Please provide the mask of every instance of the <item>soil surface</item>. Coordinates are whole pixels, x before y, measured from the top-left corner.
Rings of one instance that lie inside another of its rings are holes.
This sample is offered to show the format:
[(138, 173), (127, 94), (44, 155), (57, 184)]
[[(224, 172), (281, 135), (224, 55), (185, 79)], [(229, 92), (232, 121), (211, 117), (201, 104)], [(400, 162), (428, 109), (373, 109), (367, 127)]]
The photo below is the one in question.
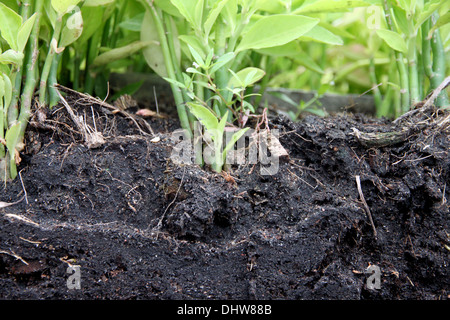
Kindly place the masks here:
[[(384, 119), (374, 119), (361, 115), (336, 115), (325, 118), (307, 116), (296, 124), (282, 117), (270, 117), (269, 127), (280, 131), (279, 140), (290, 155), (280, 162), (276, 175), (262, 175), (261, 164), (232, 167), (227, 176), (193, 165), (177, 165), (169, 158), (175, 145), (170, 133), (179, 126), (173, 118), (154, 117), (147, 119), (156, 136), (150, 134), (131, 118), (94, 103), (81, 103), (78, 98), (69, 96), (67, 100), (74, 114), (84, 117), (86, 123), (102, 134), (103, 142), (91, 148), (63, 104), (51, 110), (36, 110), (27, 133), (25, 150), (21, 154), (20, 177), (1, 188), (0, 201), (11, 204), (0, 209), (0, 299), (350, 299), (448, 299), (450, 284), (449, 262), (450, 248), (449, 228), (450, 168), (449, 114), (430, 110), (416, 113), (396, 124)], [(80, 288), (69, 289), (75, 283), (71, 266), (79, 266)], [(373, 282), (377, 274), (369, 271), (378, 268), (380, 283)]]

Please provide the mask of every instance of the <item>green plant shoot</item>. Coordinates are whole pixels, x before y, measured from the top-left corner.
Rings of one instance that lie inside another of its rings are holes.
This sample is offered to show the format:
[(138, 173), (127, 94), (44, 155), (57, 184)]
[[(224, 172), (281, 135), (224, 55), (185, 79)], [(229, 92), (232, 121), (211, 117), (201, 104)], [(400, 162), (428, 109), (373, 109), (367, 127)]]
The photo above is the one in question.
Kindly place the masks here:
[(249, 128), (241, 129), (234, 133), (224, 149), (223, 146), (223, 142), (228, 112), (228, 110), (219, 122), (217, 118), (209, 109), (197, 103), (189, 102), (188, 105), (193, 115), (202, 123), (205, 128), (205, 133), (204, 135), (208, 145), (207, 148), (205, 160), (210, 163), (213, 170), (219, 173), (222, 171), (222, 168), (225, 163), (227, 154), (238, 140), (242, 137)]

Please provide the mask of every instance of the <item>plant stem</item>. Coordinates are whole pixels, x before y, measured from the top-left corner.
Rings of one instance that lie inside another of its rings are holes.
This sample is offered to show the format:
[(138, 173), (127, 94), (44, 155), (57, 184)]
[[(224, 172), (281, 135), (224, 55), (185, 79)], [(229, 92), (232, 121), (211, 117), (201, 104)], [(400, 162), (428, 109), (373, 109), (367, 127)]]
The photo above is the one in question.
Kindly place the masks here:
[(112, 29), (112, 34), (109, 40), (108, 47), (113, 48), (117, 47), (116, 46), (118, 37), (121, 31), (120, 30), (119, 23), (123, 21), (123, 17), (126, 10), (127, 1), (121, 1), (123, 2), (119, 2), (119, 9), (115, 11), (114, 20), (114, 25)]
[[(180, 63), (178, 60), (174, 41), (175, 37), (173, 33), (172, 23), (171, 16), (162, 11), (163, 23), (163, 27), (166, 31), (166, 36), (169, 53), (173, 67), (175, 76), (177, 81), (183, 83), (184, 81), (180, 67)], [(191, 100), (187, 94), (186, 90), (181, 89), (182, 98), (184, 103), (185, 103)], [(191, 113), (187, 109), (186, 111), (191, 128), (195, 119)]]
[(234, 51), (236, 47), (237, 41), (239, 38), (246, 25), (248, 24), (249, 18), (250, 17), (252, 13), (249, 12), (249, 8), (243, 6), (241, 10), (241, 18), (237, 26), (237, 27), (234, 31), (228, 42), (228, 46), (226, 50), (226, 52), (234, 52)]
[(382, 98), (378, 85), (375, 69), (374, 57), (373, 56), (370, 58), (369, 71), (369, 76), (372, 83), (372, 90), (376, 108), (377, 114), (378, 115), (379, 114), (386, 115), (386, 110), (382, 110)]
[(271, 78), (274, 68), (276, 64), (275, 63), (276, 58), (275, 58), (271, 56), (267, 56), (266, 68), (266, 74), (263, 78), (260, 85), (260, 89), (258, 93), (259, 95), (255, 97), (254, 103), (255, 109), (255, 111), (261, 102), (261, 100)]
[(376, 111), (376, 116), (379, 117), (387, 116), (391, 114), (391, 115), (396, 113), (389, 110), (392, 109), (392, 105), (394, 104), (394, 96), (395, 92), (391, 86), (388, 86), (387, 90), (384, 97), (379, 106), (377, 106)]
[(50, 72), (50, 71), (57, 48), (62, 28), (62, 16), (58, 17), (55, 23), (55, 27), (54, 31), (47, 56), (43, 67), (41, 76), (40, 81), (40, 86), (39, 101), (42, 106), (46, 103), (46, 98), (47, 82)]
[(59, 96), (56, 91), (55, 87), (53, 86), (57, 84), (58, 69), (59, 63), (62, 57), (63, 53), (58, 53), (53, 60), (49, 76), (49, 85), (48, 89), (49, 93), (49, 105), (50, 109), (54, 107), (58, 102), (59, 100)]
[[(215, 72), (215, 82), (217, 86), (218, 91), (224, 96), (225, 100), (229, 100), (231, 92), (225, 90), (227, 86), (229, 79), (227, 69), (228, 63), (220, 68)], [(216, 26), (215, 35), (215, 54), (219, 57), (224, 56), (226, 49), (226, 44), (225, 27), (223, 21), (218, 21)], [(224, 115), (227, 110), (226, 105), (220, 104), (219, 111), (220, 109), (220, 116)]]
[[(403, 113), (409, 110), (410, 104), (409, 82), (407, 70), (406, 66), (405, 66), (403, 54), (395, 50), (394, 56), (395, 54), (395, 60), (397, 64), (397, 68), (399, 73), (400, 95), (401, 99), (401, 110)], [(391, 31), (395, 32), (395, 31), (391, 17), (392, 13), (390, 0), (384, 0), (383, 5), (385, 13), (385, 19), (388, 27)]]
[(429, 78), (430, 82), (434, 75), (433, 74), (431, 55), (431, 43), (429, 37), (428, 39), (428, 35), (430, 28), (430, 20), (428, 20), (423, 23), (421, 28), (422, 34), (422, 62), (424, 71), (426, 76)]
[(79, 90), (80, 82), (80, 72), (81, 56), (79, 51), (77, 50), (73, 50), (75, 51), (73, 71), (73, 89), (77, 91)]
[(95, 32), (89, 41), (89, 45), (87, 53), (85, 72), (85, 80), (84, 91), (89, 94), (93, 94), (95, 83), (96, 71), (89, 69), (92, 63), (98, 55), (98, 53), (102, 38), (104, 29), (104, 24), (102, 24), (100, 28)]
[(420, 101), (421, 97), (419, 91), (419, 87), (418, 72), (416, 59), (417, 55), (415, 49), (412, 49), (409, 55), (408, 62), (408, 73), (409, 83), (410, 101), (410, 105), (414, 105)]
[(418, 84), (418, 88), (420, 96), (421, 97), (426, 97), (425, 88), (424, 90), (425, 84), (425, 78), (426, 80), (425, 71), (422, 63), (422, 56), (420, 52), (417, 52), (417, 64)]
[[(5, 147), (3, 143), (1, 142), (4, 140), (5, 136), (5, 122), (6, 122), (4, 118), (4, 108), (8, 107), (4, 105), (3, 104), (3, 97), (1, 97), (0, 100), (0, 164), (2, 164), (4, 160), (5, 156)], [(0, 167), (1, 169), (1, 165)]]
[[(145, 0), (144, 5), (145, 3), (155, 23), (157, 30), (160, 42), (161, 48), (163, 52), (165, 64), (169, 79), (170, 78), (176, 80), (177, 78), (174, 71), (174, 67), (172, 61), (164, 27), (163, 26), (160, 16), (153, 5), (153, 2), (149, 0)], [(190, 137), (192, 137), (192, 131), (189, 120), (184, 100), (181, 92), (177, 86), (171, 83), (170, 84), (173, 93), (180, 122), (182, 128), (186, 130)]]
[[(38, 39), (40, 27), (40, 21), (42, 17), (43, 4), (44, 0), (36, 0), (34, 12), (35, 11), (37, 15), (35, 23), (30, 35), (27, 45), (27, 50), (28, 52), (25, 71), (26, 73), (25, 82), (21, 97), (21, 106), (18, 120), (20, 123), (20, 136), (22, 140), (26, 129), (31, 112), (31, 102), (36, 86), (38, 70), (38, 65), (37, 63), (39, 51), (38, 43)], [(20, 146), (24, 144), (20, 143), (17, 145)]]
[(421, 100), (421, 95), (419, 89), (419, 84), (417, 62), (416, 34), (416, 33), (412, 19), (408, 19), (409, 30), (409, 34), (407, 40), (407, 46), (408, 54), (407, 52), (408, 66), (409, 92), (410, 92), (410, 106), (414, 105)]
[[(13, 82), (13, 90), (12, 99), (10, 105), (8, 109), (7, 119), (7, 123), (9, 126), (13, 124), (17, 120), (19, 112), (19, 108), (18, 103), (19, 98), (22, 87), (23, 63), (19, 67), (18, 65), (18, 70), (16, 74), (15, 73), (15, 78)], [(26, 21), (28, 18), (31, 4), (30, 1), (24, 1), (20, 8), (20, 13), (23, 21)]]
[[(440, 36), (439, 29), (434, 31), (431, 43), (431, 48), (433, 56), (433, 77), (430, 79), (431, 89), (435, 89), (444, 81), (445, 77), (446, 67), (446, 63), (445, 52), (442, 41)], [(440, 107), (449, 106), (449, 101), (447, 93), (445, 90), (442, 90), (435, 102), (436, 107)], [(437, 21), (437, 13), (435, 13), (434, 16)]]
[(403, 54), (399, 52), (395, 52), (395, 59), (397, 64), (397, 68), (399, 73), (400, 86), (401, 108), (401, 112), (403, 113), (408, 111), (410, 107), (410, 100), (409, 85), (408, 74), (406, 66), (404, 62)]

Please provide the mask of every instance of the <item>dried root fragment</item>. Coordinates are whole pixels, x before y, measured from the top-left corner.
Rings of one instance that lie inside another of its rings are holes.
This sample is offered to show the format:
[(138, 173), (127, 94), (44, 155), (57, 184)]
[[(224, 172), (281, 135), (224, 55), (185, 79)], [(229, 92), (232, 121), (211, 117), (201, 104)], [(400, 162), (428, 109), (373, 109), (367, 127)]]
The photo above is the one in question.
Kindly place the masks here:
[(410, 130), (406, 130), (406, 129), (398, 131), (376, 133), (370, 133), (362, 132), (355, 128), (352, 128), (354, 134), (357, 139), (363, 146), (368, 147), (383, 147), (396, 144), (407, 140), (410, 135)]

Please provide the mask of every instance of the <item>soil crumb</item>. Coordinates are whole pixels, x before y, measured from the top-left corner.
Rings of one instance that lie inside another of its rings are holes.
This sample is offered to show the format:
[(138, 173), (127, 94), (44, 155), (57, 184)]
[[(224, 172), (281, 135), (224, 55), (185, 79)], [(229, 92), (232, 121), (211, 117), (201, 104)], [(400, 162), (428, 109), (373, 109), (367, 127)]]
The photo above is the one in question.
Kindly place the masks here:
[[(260, 164), (233, 166), (226, 176), (192, 165), (177, 165), (169, 159), (175, 145), (170, 135), (179, 123), (164, 117), (146, 119), (154, 134), (149, 133), (132, 118), (112, 112), (99, 105), (77, 104), (77, 99), (66, 97), (74, 112), (84, 117), (85, 123), (103, 134), (104, 144), (89, 149), (66, 109), (62, 105), (54, 110), (37, 110), (29, 128), (19, 177), (2, 188), (0, 202), (12, 203), (22, 198), (22, 202), (0, 209), (0, 299), (342, 299), (351, 300), (410, 299), (449, 299), (449, 278), (450, 231), (448, 225), (450, 190), (450, 150), (448, 113), (433, 111), (421, 113), (394, 125), (391, 121), (358, 115), (340, 115), (324, 118), (309, 116), (296, 124), (282, 117), (272, 117), (268, 125), (279, 132), (279, 141), (289, 153), (289, 158), (280, 162), (276, 174), (263, 176)], [(70, 289), (68, 267), (79, 266), (81, 285), (79, 290)], [(376, 270), (379, 283), (372, 281)]]

